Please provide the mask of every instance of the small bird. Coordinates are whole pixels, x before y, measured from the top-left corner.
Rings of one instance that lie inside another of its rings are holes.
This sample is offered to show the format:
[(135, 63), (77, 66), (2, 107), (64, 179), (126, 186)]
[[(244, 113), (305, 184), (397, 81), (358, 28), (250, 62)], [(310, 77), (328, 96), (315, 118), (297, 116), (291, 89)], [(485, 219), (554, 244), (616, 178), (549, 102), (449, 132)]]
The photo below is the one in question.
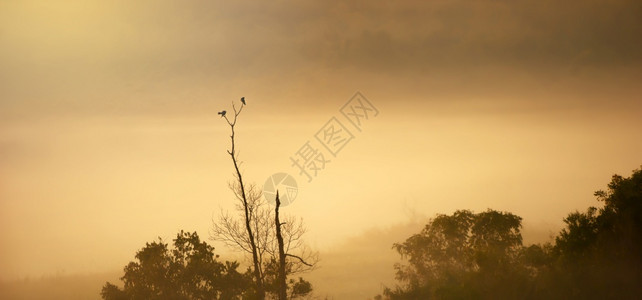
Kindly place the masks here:
[(222, 116), (220, 117), (224, 117), (226, 115), (226, 111), (224, 110), (222, 111), (217, 113), (220, 115)]
[(246, 105), (245, 99), (243, 96), (241, 99), (242, 104), (245, 105)]

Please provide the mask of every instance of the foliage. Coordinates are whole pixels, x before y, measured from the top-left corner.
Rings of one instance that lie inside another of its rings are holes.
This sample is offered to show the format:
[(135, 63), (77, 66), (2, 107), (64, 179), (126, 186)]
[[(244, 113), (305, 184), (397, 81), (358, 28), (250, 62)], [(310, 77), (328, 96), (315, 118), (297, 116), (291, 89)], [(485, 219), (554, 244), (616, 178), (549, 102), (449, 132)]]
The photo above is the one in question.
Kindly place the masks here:
[[(279, 264), (275, 257), (266, 262), (263, 270), (265, 287), (268, 294), (272, 295), (276, 298), (279, 289), (278, 280), (278, 266)], [(286, 288), (290, 299), (308, 296), (312, 291), (311, 283), (298, 276), (298, 280), (290, 279), (287, 283)], [(286, 274), (293, 274), (292, 268), (297, 265), (290, 261), (286, 262)]]
[(642, 171), (634, 170), (631, 177), (613, 176), (607, 191), (599, 191), (595, 193), (597, 200), (605, 204), (602, 208), (590, 207), (585, 213), (571, 212), (564, 220), (565, 226), (552, 244), (523, 246), (520, 232), (521, 218), (510, 213), (504, 213), (491, 210), (477, 214), (464, 210), (457, 211), (452, 215), (440, 215), (430, 221), (420, 233), (412, 236), (402, 243), (392, 246), (408, 261), (408, 265), (396, 264), (397, 277), (401, 284), (392, 289), (387, 287), (383, 292), (387, 299), (637, 299), (642, 293)]
[(161, 240), (146, 244), (144, 248), (138, 251), (135, 257), (137, 261), (129, 263), (124, 269), (125, 275), (121, 278), (124, 282), (123, 290), (108, 282), (104, 286), (101, 293), (102, 297), (107, 300), (128, 299), (240, 299), (247, 294), (251, 280), (248, 274), (239, 273), (237, 269), (240, 265), (236, 262), (220, 262), (214, 254), (214, 248), (206, 243), (201, 242), (196, 232), (192, 233), (181, 231), (174, 240), (174, 249), (170, 250), (167, 244)]
[(551, 267), (551, 271), (545, 275), (552, 278), (550, 289), (564, 298), (605, 299), (628, 299), (637, 298), (642, 292), (642, 171), (636, 169), (630, 178), (614, 175), (606, 191), (596, 191), (595, 195), (599, 201), (604, 203), (603, 208), (589, 207), (585, 213), (573, 212), (564, 221), (566, 226), (556, 239), (553, 255), (555, 262)]
[[(450, 299), (490, 297), (495, 298), (512, 297), (523, 284), (519, 280), (524, 270), (514, 267), (515, 261), (519, 259), (522, 239), (520, 234), (521, 218), (512, 214), (490, 210), (476, 214), (466, 210), (460, 210), (451, 215), (440, 215), (435, 218), (418, 234), (413, 235), (403, 243), (393, 246), (403, 257), (408, 259), (409, 265), (396, 265), (397, 272), (396, 277), (405, 285), (399, 286), (394, 290), (386, 288), (385, 295), (393, 299), (427, 299), (431, 298)], [(513, 286), (508, 290), (505, 285), (508, 281)]]

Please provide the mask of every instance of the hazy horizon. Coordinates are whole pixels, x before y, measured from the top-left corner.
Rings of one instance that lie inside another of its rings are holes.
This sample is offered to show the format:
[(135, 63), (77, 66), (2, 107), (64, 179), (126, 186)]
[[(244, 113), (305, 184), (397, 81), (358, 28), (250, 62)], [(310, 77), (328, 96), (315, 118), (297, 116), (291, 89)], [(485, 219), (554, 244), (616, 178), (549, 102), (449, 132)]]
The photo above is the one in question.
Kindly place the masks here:
[[(245, 179), (260, 186), (275, 172), (293, 174), (300, 188), (296, 201), (282, 211), (303, 219), (308, 229), (306, 240), (323, 253), (341, 252), (343, 244), (371, 230), (385, 230), (408, 223), (414, 216), (424, 219), (462, 209), (508, 211), (522, 217), (526, 235), (541, 236), (540, 232), (559, 231), (567, 214), (596, 204), (593, 192), (605, 188), (612, 174), (626, 175), (641, 165), (642, 91), (642, 5), (634, 1), (586, 1), (570, 4), (551, 1), (401, 2), (397, 3), (354, 1), (337, 3), (185, 1), (181, 2), (70, 1), (61, 4), (20, 1), (0, 3), (0, 281), (60, 274), (89, 274), (120, 270), (145, 243), (160, 236), (169, 242), (179, 230), (196, 231), (205, 239), (219, 211), (234, 208), (228, 182), (233, 179), (233, 167), (228, 155), (229, 129), (216, 112), (248, 100), (236, 130)], [(291, 163), (290, 158), (334, 116), (355, 134), (353, 139), (309, 182)], [(380, 113), (365, 120), (360, 131), (346, 121), (339, 109), (360, 91)], [(216, 253), (230, 252), (218, 244)]]

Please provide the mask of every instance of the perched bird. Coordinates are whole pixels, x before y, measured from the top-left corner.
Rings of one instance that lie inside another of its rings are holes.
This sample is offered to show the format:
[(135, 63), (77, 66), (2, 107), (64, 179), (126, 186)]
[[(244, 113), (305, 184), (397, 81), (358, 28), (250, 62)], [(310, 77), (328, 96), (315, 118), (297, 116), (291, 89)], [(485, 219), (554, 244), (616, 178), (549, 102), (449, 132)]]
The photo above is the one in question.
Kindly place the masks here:
[(220, 112), (217, 113), (220, 115), (222, 116), (220, 117), (224, 117), (226, 113), (226, 111), (224, 110)]
[(245, 99), (243, 96), (241, 99), (242, 104), (245, 105), (246, 105)]

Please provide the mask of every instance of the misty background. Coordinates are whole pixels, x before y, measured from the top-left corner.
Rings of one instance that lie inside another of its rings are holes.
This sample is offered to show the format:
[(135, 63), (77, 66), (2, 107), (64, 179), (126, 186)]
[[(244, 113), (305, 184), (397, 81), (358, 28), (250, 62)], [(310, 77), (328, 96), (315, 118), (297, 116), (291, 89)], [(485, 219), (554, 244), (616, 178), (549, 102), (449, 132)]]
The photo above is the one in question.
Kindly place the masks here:
[[(299, 196), (283, 211), (303, 218), (308, 228), (308, 241), (321, 251), (321, 268), (308, 276), (320, 295), (332, 295), (334, 281), (345, 283), (344, 290), (363, 290), (367, 298), (381, 288), (377, 283), (393, 279), (392, 264), (399, 258), (389, 247), (421, 228), (428, 217), (462, 208), (482, 211), (488, 208), (509, 211), (524, 218), (525, 238), (542, 242), (559, 230), (568, 211), (583, 210), (594, 202), (593, 192), (604, 187), (613, 173), (627, 174), (640, 164), (642, 117), (642, 38), (642, 4), (636, 1), (520, 1), (425, 1), (378, 2), (350, 0), (338, 3), (185, 1), (178, 3), (167, 1), (67, 1), (63, 2), (5, 1), (0, 5), (0, 281), (14, 282), (29, 278), (115, 274), (98, 281), (113, 280), (144, 242), (160, 236), (169, 240), (179, 229), (196, 230), (205, 238), (218, 210), (233, 208), (228, 184), (233, 170), (226, 151), (229, 142), (228, 129), (215, 113), (245, 95), (248, 103), (237, 132), (245, 179), (260, 185), (274, 172), (288, 172), (299, 182)], [(359, 90), (379, 111), (310, 184), (291, 165), (290, 158)], [(351, 281), (333, 273), (357, 256), (368, 260), (383, 275), (361, 285), (355, 272)], [(372, 234), (387, 237), (369, 248)], [(223, 246), (217, 246), (216, 253), (227, 253)]]

